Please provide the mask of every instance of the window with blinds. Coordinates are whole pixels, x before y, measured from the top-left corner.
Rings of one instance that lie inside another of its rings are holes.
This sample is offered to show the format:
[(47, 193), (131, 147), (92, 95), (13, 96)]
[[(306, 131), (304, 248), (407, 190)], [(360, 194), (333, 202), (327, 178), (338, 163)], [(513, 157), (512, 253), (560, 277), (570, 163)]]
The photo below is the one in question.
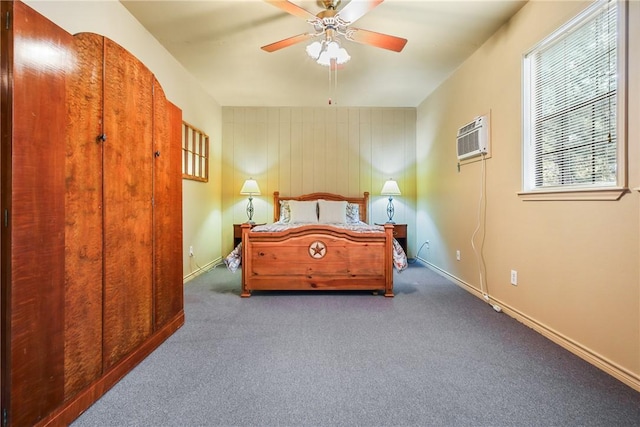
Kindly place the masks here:
[(524, 56), (524, 167), (524, 191), (588, 189), (619, 186), (619, 165), (621, 154), (619, 148), (617, 127), (619, 122), (618, 95), (619, 90), (618, 5), (616, 1), (599, 1), (539, 44)]

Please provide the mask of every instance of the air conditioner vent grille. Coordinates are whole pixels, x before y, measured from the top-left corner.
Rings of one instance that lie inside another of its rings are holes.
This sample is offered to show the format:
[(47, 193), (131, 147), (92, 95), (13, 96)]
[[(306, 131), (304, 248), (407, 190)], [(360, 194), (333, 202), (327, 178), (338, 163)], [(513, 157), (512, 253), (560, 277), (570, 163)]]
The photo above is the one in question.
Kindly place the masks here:
[(472, 122), (464, 126), (458, 130), (458, 136), (463, 135), (471, 131), (476, 129), (478, 126), (477, 122), (475, 121)]
[(467, 159), (485, 154), (488, 152), (488, 121), (486, 116), (480, 116), (473, 121), (461, 127), (457, 133), (457, 155), (459, 160)]

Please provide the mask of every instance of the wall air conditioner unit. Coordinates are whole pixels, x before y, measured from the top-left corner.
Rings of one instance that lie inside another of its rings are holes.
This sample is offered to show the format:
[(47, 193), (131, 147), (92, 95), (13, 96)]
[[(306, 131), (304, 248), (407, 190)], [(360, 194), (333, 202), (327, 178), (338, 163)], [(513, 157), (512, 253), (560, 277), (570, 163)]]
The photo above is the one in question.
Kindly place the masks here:
[(457, 133), (457, 156), (459, 160), (467, 159), (489, 153), (488, 152), (489, 136), (489, 120), (488, 116), (479, 116), (471, 122), (461, 127)]

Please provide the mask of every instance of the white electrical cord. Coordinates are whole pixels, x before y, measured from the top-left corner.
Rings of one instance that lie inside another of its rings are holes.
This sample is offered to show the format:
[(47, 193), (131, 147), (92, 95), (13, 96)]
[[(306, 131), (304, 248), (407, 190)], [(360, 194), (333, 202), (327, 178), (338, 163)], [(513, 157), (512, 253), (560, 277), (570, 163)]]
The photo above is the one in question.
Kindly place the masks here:
[[(478, 251), (474, 241), (482, 224), (482, 211), (484, 200), (484, 194), (486, 175), (487, 171), (485, 165), (486, 160), (484, 153), (482, 153), (482, 164), (480, 182), (480, 200), (478, 200), (478, 221), (476, 228), (471, 236), (471, 246), (478, 262), (478, 273), (480, 276), (480, 290), (484, 299), (496, 312), (501, 313), (503, 309), (497, 304), (492, 304), (489, 295), (489, 287), (484, 284), (484, 276), (482, 272), (483, 267), (482, 250)], [(484, 236), (482, 239), (484, 245)]]
[(474, 240), (481, 227), (482, 221), (482, 214), (484, 199), (484, 195), (486, 176), (486, 169), (485, 164), (486, 160), (484, 152), (482, 155), (481, 172), (481, 188), (478, 206), (477, 226), (472, 235), (471, 242), (472, 247), (477, 260), (480, 280), (480, 289), (485, 301), (490, 304), (495, 311), (499, 313), (503, 311), (500, 306), (496, 304), (491, 304), (488, 289), (484, 282), (483, 269), (483, 262), (482, 251), (477, 250)]
[(412, 260), (408, 259), (407, 262), (410, 264), (415, 263), (419, 258), (420, 251), (421, 251), (423, 247), (427, 244), (426, 240), (420, 247), (417, 252), (416, 255), (416, 257)]
[(477, 225), (471, 237), (471, 245), (477, 260), (479, 272), (480, 284), (480, 289), (484, 299), (489, 303), (488, 291), (485, 287), (484, 282), (482, 253), (477, 250), (474, 240), (481, 227), (482, 219), (482, 211), (484, 199), (485, 180), (486, 170), (485, 165), (486, 159), (484, 153), (482, 153), (481, 170), (481, 181), (480, 196), (478, 206)]

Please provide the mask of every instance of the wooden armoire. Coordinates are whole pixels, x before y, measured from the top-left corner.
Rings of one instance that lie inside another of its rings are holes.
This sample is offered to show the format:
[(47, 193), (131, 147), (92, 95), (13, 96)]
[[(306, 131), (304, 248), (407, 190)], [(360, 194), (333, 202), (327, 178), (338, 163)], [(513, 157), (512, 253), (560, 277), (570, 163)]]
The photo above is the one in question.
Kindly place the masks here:
[(1, 271), (1, 330), (2, 426), (65, 425), (72, 421), (184, 323), (182, 276), (181, 110), (168, 101), (153, 74), (125, 49), (101, 35), (86, 33), (71, 35), (19, 1), (1, 1), (2, 27), (0, 40), (1, 90)]

